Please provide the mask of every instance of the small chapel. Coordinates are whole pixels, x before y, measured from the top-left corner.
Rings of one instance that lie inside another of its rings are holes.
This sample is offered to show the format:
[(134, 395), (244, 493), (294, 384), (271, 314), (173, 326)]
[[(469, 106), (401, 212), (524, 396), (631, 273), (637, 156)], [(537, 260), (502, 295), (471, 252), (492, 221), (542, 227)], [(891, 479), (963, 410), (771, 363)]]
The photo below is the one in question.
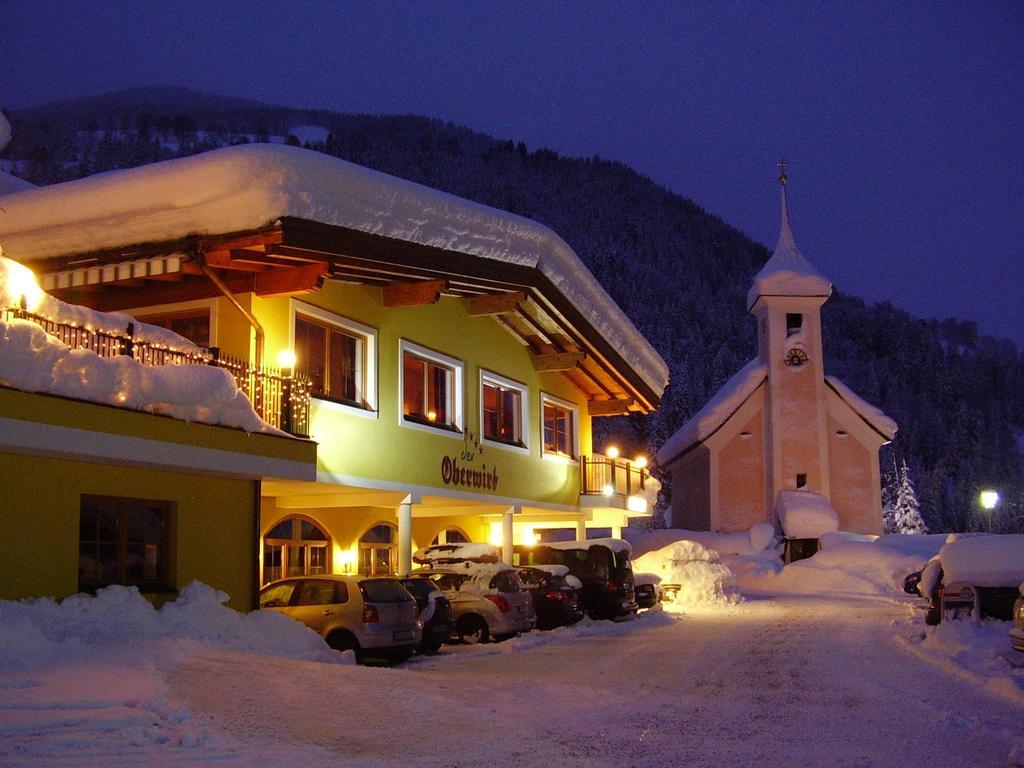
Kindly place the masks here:
[[(882, 534), (882, 520), (879, 448), (894, 438), (898, 425), (878, 409), (861, 399), (835, 377), (824, 375), (820, 309), (832, 293), (832, 284), (809, 263), (797, 248), (790, 226), (784, 161), (779, 178), (781, 185), (781, 228), (775, 251), (754, 279), (747, 296), (747, 309), (757, 318), (758, 354), (720, 389), (715, 396), (665, 443), (656, 458), (672, 479), (672, 504), (667, 519), (672, 528), (734, 532), (765, 522), (776, 525), (787, 538), (817, 538), (823, 531), (812, 522), (822, 509), (833, 521), (829, 528), (866, 534)], [(801, 520), (800, 510), (810, 510), (802, 525), (787, 521)]]

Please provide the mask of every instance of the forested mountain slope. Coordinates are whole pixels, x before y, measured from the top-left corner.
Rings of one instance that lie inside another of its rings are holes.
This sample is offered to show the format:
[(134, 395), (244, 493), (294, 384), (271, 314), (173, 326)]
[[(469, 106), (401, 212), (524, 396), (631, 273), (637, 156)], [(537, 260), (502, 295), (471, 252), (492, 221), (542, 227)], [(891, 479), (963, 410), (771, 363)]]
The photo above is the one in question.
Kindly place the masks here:
[[(14, 140), (3, 156), (13, 161), (14, 172), (40, 185), (116, 168), (129, 167), (245, 141), (312, 141), (311, 148), (538, 220), (560, 233), (670, 364), (672, 383), (654, 416), (599, 420), (599, 428), (625, 448), (650, 454), (756, 352), (756, 330), (744, 300), (754, 275), (770, 254), (767, 249), (701, 208), (621, 164), (594, 158), (571, 158), (418, 116), (373, 116), (287, 109), (175, 89), (149, 88), (13, 112)], [(871, 305), (837, 292), (824, 307), (826, 369), (897, 420), (901, 428), (895, 442), (883, 452), (883, 469), (905, 458), (918, 492), (924, 517), (932, 530), (989, 529), (1024, 530), (1024, 473), (1020, 440), (1024, 432), (1024, 360), (1011, 342), (980, 335), (972, 322), (920, 320), (888, 304)], [(1000, 489), (1004, 502), (991, 517), (979, 509), (976, 493), (985, 486)]]

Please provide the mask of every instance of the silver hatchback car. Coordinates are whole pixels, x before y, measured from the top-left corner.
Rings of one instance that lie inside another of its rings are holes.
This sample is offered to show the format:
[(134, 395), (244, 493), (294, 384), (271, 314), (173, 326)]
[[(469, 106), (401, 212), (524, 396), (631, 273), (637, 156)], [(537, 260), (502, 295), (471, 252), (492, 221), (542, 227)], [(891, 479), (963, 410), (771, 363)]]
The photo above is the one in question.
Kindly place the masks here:
[(465, 562), (442, 565), (426, 570), (415, 571), (413, 575), (429, 577), (443, 591), (451, 604), (455, 622), (455, 635), (466, 644), (485, 642), (490, 638), (499, 639), (533, 629), (536, 623), (536, 615), (530, 593), (513, 568), (503, 564)]
[(420, 641), (422, 629), (415, 600), (396, 578), (343, 575), (316, 576), (287, 578), (267, 585), (260, 591), (259, 606), (261, 610), (273, 610), (301, 622), (321, 635), (332, 648), (342, 651), (353, 650), (359, 662), (365, 657), (380, 657), (392, 661), (403, 661), (411, 656)]

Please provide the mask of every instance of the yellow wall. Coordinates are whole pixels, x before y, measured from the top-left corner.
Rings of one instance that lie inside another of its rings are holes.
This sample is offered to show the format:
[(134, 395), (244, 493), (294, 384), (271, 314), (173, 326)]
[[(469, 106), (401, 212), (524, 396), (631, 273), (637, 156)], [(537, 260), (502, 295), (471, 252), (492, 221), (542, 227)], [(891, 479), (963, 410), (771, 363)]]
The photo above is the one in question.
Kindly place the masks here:
[[(546, 460), (541, 457), (541, 391), (580, 405), (580, 452), (590, 453), (591, 435), (585, 397), (560, 374), (535, 372), (525, 347), (490, 317), (470, 317), (462, 299), (445, 297), (438, 304), (384, 309), (378, 288), (327, 281), (323, 289), (298, 300), (377, 329), (378, 411), (375, 419), (351, 414), (315, 399), (311, 421), (311, 437), (318, 442), (319, 470), (343, 475), (446, 489), (441, 477), (441, 460), (448, 455), (475, 469), (497, 469), (499, 479), (496, 491), (448, 485), (448, 490), (575, 506), (579, 492), (579, 469), (576, 464)], [(529, 423), (528, 428), (529, 456), (487, 444), (468, 460), (460, 458), (467, 446), (462, 435), (416, 429), (400, 425), (400, 375), (399, 342), (403, 339), (464, 362), (464, 424), (467, 430), (480, 435), (479, 375), (482, 368), (528, 386)], [(279, 351), (289, 346), (290, 298), (253, 299), (253, 306), (266, 331), (268, 361), (273, 364)]]
[(254, 519), (257, 490), (255, 481), (230, 479), (75, 461), (0, 452), (0, 600), (47, 596), (60, 598), (77, 592), (77, 581), (80, 495), (89, 494), (171, 501), (175, 504), (171, 586), (179, 589), (195, 578), (229, 594), (231, 607), (247, 611), (253, 603), (251, 580), (255, 554)]

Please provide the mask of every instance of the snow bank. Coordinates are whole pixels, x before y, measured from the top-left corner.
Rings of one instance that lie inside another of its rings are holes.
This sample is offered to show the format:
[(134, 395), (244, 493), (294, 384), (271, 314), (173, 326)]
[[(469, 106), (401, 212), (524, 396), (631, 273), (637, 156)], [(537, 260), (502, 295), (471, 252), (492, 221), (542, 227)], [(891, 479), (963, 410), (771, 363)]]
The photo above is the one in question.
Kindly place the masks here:
[(890, 546), (883, 542), (884, 537), (874, 541), (836, 540), (810, 558), (791, 563), (778, 573), (748, 571), (736, 574), (741, 591), (792, 593), (844, 593), (878, 595), (901, 591), (907, 574), (923, 569), (928, 561), (928, 555), (905, 550), (898, 546)]
[(698, 604), (736, 602), (739, 598), (735, 588), (735, 580), (729, 568), (721, 563), (717, 553), (694, 541), (682, 540), (634, 559), (634, 570), (659, 576), (662, 584), (679, 585), (679, 589), (672, 601), (673, 606), (684, 606)]
[(653, 530), (625, 529), (624, 533), (632, 545), (634, 556), (642, 555), (668, 546), (678, 541), (690, 541), (698, 543), (722, 556), (741, 555), (757, 555), (772, 547), (775, 542), (775, 528), (767, 523), (758, 523), (748, 530), (732, 533), (719, 533), (708, 531), (693, 531), (682, 529), (659, 529)]
[(663, 466), (695, 444), (709, 437), (736, 411), (767, 377), (767, 368), (758, 357), (749, 362), (728, 380), (716, 394), (687, 422), (669, 438), (658, 452), (657, 461)]
[(544, 542), (537, 545), (559, 550), (566, 550), (587, 549), (594, 546), (604, 546), (615, 552), (631, 552), (631, 546), (629, 542), (623, 539), (609, 538), (601, 538), (599, 539), (588, 539), (584, 541), (576, 541)]
[(826, 533), (838, 530), (838, 516), (827, 499), (819, 493), (802, 490), (785, 490), (779, 492), (776, 502), (776, 511), (785, 536), (798, 539), (817, 539)]
[(181, 591), (177, 599), (157, 610), (134, 587), (112, 586), (99, 590), (95, 596), (75, 595), (58, 603), (48, 598), (18, 602), (0, 601), (0, 669), (21, 668), (106, 645), (112, 641), (128, 641), (135, 644), (151, 639), (168, 639), (194, 642), (207, 649), (267, 654), (313, 661), (338, 662), (341, 655), (330, 649), (316, 633), (288, 617), (272, 612), (239, 613), (224, 606), (229, 596), (199, 582), (192, 582)]
[(823, 534), (820, 538), (820, 549), (826, 549), (844, 543), (852, 541), (869, 543), (877, 540), (879, 537), (874, 535), (858, 534), (853, 532), (837, 530)]
[(962, 581), (978, 586), (994, 587), (1015, 585), (1024, 579), (1024, 534), (990, 535), (966, 538), (959, 538), (944, 545), (939, 553), (946, 585)]
[(668, 380), (668, 366), (559, 235), (539, 223), (313, 151), (288, 146), (253, 144), (226, 148), (131, 169), (120, 170), (5, 196), (6, 216), (0, 217), (0, 239), (17, 260), (25, 261), (141, 243), (173, 240), (194, 234), (223, 234), (263, 227), (285, 217), (294, 217), (537, 269), (551, 281), (654, 391), (661, 393)]

